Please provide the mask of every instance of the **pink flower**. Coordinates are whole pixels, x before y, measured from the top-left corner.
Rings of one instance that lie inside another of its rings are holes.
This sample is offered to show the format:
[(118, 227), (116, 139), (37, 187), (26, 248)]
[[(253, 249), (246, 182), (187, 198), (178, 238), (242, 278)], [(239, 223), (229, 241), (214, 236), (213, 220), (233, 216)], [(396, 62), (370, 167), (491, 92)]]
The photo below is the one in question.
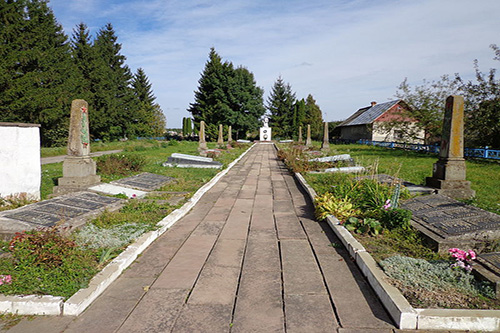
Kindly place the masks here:
[(389, 199), (387, 199), (384, 206), (382, 207), (384, 210), (388, 210), (391, 206), (391, 200)]
[(476, 258), (476, 254), (473, 250), (469, 250), (468, 253), (471, 259), (471, 260), (475, 260)]
[(11, 284), (12, 282), (12, 276), (10, 275), (0, 275), (0, 285), (5, 284)]

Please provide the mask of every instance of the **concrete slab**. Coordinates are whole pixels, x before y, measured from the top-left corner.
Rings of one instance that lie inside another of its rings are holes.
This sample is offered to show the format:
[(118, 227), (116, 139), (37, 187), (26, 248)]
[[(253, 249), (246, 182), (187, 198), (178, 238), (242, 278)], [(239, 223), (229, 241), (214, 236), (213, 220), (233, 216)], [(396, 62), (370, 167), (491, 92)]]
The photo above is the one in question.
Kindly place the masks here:
[(335, 318), (335, 315), (328, 295), (324, 294), (325, 295), (285, 295), (285, 308), (287, 333), (291, 333), (295, 332), (299, 333), (306, 332), (334, 332), (339, 326)]
[(103, 183), (103, 184), (96, 185), (89, 188), (90, 190), (110, 195), (115, 195), (122, 194), (130, 198), (142, 198), (146, 196), (147, 192), (126, 187), (110, 184)]
[[(240, 271), (240, 267), (230, 267), (210, 266), (203, 269), (193, 290), (188, 299), (188, 304), (217, 304), (230, 306), (232, 308), (234, 302), (239, 281)], [(217, 289), (213, 287), (217, 285)]]
[(187, 304), (181, 313), (174, 326), (171, 332), (173, 333), (180, 332), (229, 332), (231, 325), (232, 306), (208, 304), (206, 305), (193, 305)]

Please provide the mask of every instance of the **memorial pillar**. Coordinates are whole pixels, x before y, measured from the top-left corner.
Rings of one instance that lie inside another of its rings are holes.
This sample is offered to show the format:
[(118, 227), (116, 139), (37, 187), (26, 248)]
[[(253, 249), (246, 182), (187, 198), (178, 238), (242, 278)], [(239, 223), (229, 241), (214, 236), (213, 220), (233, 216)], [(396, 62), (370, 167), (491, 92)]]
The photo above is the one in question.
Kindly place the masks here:
[(298, 142), (300, 144), (302, 144), (303, 140), (302, 135), (302, 126), (299, 126)]
[(324, 122), (324, 133), (323, 140), (321, 148), (321, 152), (322, 151), (328, 152), (330, 150), (329, 143), (329, 137), (328, 126), (328, 122)]
[(217, 142), (218, 146), (220, 147), (224, 145), (223, 134), (223, 126), (224, 125), (220, 124), (219, 125), (218, 139)]
[(199, 143), (198, 150), (201, 151), (207, 150), (207, 144), (205, 138), (205, 123), (204, 121), (200, 121), (199, 138)]
[(312, 144), (311, 135), (311, 131), (310, 124), (307, 125), (307, 129), (306, 144), (305, 142), (306, 147), (310, 147)]

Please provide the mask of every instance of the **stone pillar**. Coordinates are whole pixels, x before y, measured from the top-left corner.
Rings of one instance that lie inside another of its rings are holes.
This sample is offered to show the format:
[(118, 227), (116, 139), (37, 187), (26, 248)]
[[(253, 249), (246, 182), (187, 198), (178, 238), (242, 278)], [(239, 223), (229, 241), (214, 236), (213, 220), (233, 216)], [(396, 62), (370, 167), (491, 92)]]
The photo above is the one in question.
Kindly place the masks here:
[(219, 128), (217, 144), (220, 146), (223, 146), (224, 145), (223, 134), (223, 125), (221, 124), (219, 124)]
[(67, 150), (67, 155), (63, 163), (63, 177), (58, 179), (58, 186), (54, 187), (54, 194), (63, 194), (71, 192), (80, 191), (96, 184), (100, 183), (100, 176), (96, 176), (96, 162), (89, 156), (90, 152), (89, 120), (88, 107), (88, 103), (82, 99), (72, 100), (69, 132)]
[(322, 144), (321, 149), (323, 151), (327, 152), (330, 150), (329, 143), (329, 135), (328, 126), (328, 122), (324, 122), (324, 135)]
[(231, 143), (233, 141), (232, 136), (232, 127), (230, 124), (228, 127), (228, 140), (227, 138), (228, 143)]
[(298, 142), (300, 144), (302, 144), (303, 140), (302, 135), (302, 126), (299, 126)]
[(305, 145), (308, 147), (310, 147), (312, 144), (311, 135), (311, 131), (310, 124), (308, 124), (307, 127), (307, 132), (306, 141)]
[(205, 138), (205, 123), (204, 121), (200, 121), (199, 138), (199, 143), (198, 150), (200, 151), (207, 150), (207, 144)]
[(465, 161), (463, 157), (464, 147), (464, 138), (463, 134), (464, 126), (464, 100), (462, 96), (449, 96), (446, 101), (446, 105), (443, 124), (440, 152), (438, 161), (433, 166), (433, 176), (426, 179), (426, 185), (437, 189), (438, 193), (457, 199), (467, 199), (472, 197), (476, 194), (470, 187), (470, 182), (466, 180), (466, 168)]

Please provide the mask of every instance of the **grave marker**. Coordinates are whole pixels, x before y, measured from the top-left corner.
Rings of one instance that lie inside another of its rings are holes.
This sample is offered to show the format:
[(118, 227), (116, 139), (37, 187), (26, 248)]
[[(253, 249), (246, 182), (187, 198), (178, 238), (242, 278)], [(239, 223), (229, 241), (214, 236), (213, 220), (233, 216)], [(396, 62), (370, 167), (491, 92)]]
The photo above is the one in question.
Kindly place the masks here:
[(221, 124), (219, 124), (219, 128), (217, 144), (220, 146), (223, 146), (224, 145), (223, 134), (223, 125)]
[(312, 144), (311, 135), (311, 131), (310, 124), (307, 125), (307, 129), (306, 144), (305, 142), (306, 147), (310, 147)]
[(322, 151), (328, 152), (330, 150), (329, 143), (329, 137), (328, 126), (328, 122), (324, 122), (324, 133), (323, 140), (321, 148), (321, 152)]
[(299, 130), (298, 141), (299, 144), (302, 144), (303, 140), (302, 135), (302, 126), (299, 126)]
[(233, 141), (232, 136), (232, 127), (230, 124), (228, 127), (228, 143), (231, 143)]
[(198, 149), (199, 151), (203, 151), (207, 149), (207, 145), (205, 137), (205, 123), (204, 121), (200, 121), (199, 140), (199, 144)]
[(462, 96), (449, 96), (446, 101), (445, 113), (443, 123), (443, 128), (439, 158), (437, 162), (433, 165), (433, 176), (426, 179), (426, 185), (437, 189), (437, 193), (449, 196), (456, 199), (467, 199), (475, 196), (475, 191), (470, 188), (470, 182), (466, 180), (466, 170), (465, 159), (463, 158), (464, 146), (464, 138), (463, 134), (464, 122), (464, 100)]

